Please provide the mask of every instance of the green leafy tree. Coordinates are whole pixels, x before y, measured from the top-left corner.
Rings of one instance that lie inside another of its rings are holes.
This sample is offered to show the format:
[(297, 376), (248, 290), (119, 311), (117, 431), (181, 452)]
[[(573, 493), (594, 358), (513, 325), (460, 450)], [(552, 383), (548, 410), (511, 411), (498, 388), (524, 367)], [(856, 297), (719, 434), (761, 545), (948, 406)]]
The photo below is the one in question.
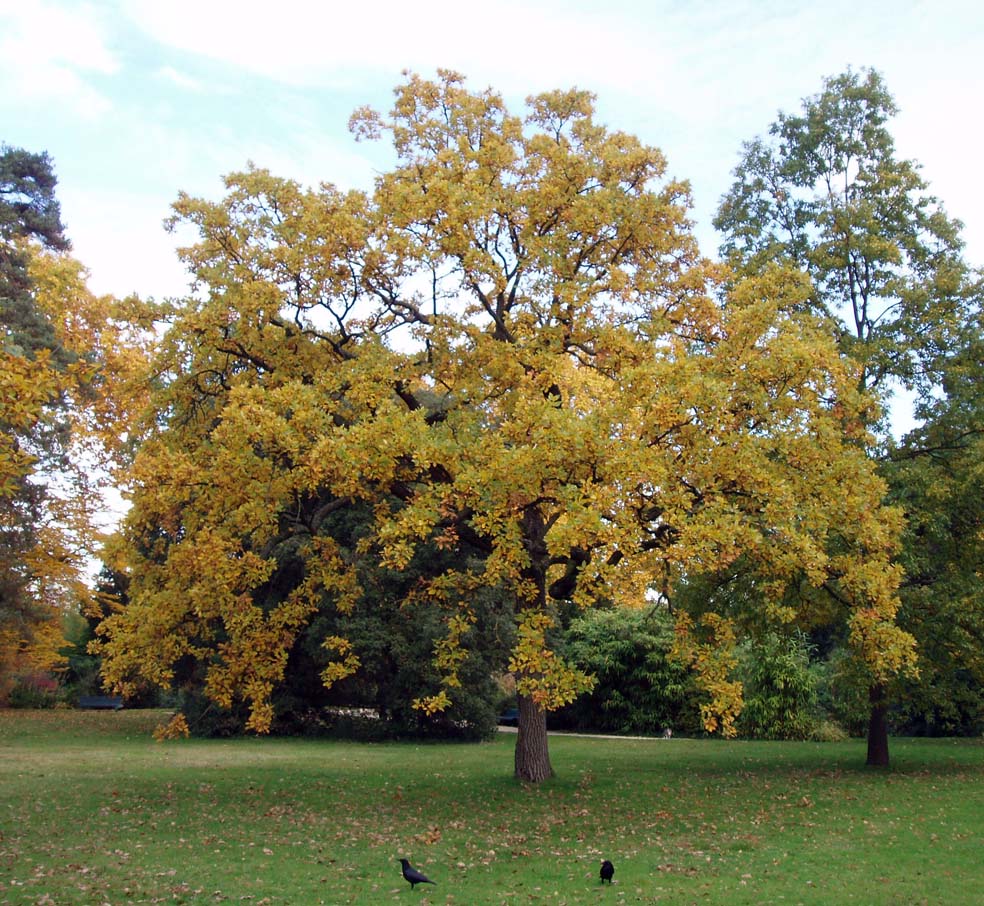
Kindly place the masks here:
[(898, 110), (880, 74), (872, 70), (850, 71), (825, 81), (822, 92), (804, 100), (800, 114), (780, 113), (767, 137), (745, 143), (733, 185), (723, 199), (714, 223), (725, 237), (721, 252), (739, 271), (756, 273), (777, 261), (790, 262), (810, 274), (813, 287), (810, 304), (837, 325), (842, 349), (861, 365), (860, 383), (886, 399), (897, 382), (928, 395), (939, 380), (940, 366), (967, 319), (968, 270), (961, 256), (960, 223), (948, 217), (913, 161), (898, 158), (888, 123)]
[[(721, 251), (738, 274), (756, 274), (780, 261), (802, 268), (813, 281), (808, 305), (827, 318), (837, 335), (842, 352), (859, 364), (858, 386), (885, 402), (899, 383), (929, 400), (939, 383), (949, 350), (957, 342), (973, 305), (973, 281), (961, 256), (960, 223), (949, 218), (929, 191), (916, 163), (898, 158), (888, 124), (897, 107), (877, 71), (850, 71), (826, 80), (821, 93), (805, 99), (799, 114), (780, 113), (767, 138), (758, 138), (744, 145), (733, 185), (722, 201), (714, 225), (725, 235)], [(888, 764), (888, 690), (881, 682), (872, 682), (868, 763)], [(886, 425), (875, 408), (864, 416), (867, 426), (881, 430), (884, 444)]]
[(0, 300), (0, 323), (3, 329), (5, 349), (32, 356), (43, 350), (56, 354), (64, 365), (70, 357), (56, 336), (53, 326), (35, 304), (32, 279), (29, 273), (30, 251), (25, 241), (35, 241), (48, 250), (67, 251), (71, 248), (60, 218), (60, 207), (55, 194), (57, 182), (48, 154), (36, 154), (2, 144), (0, 148)]
[(949, 354), (939, 394), (922, 407), (923, 423), (894, 448), (885, 467), (895, 501), (907, 514), (901, 559), (907, 573), (901, 589), (901, 618), (919, 640), (922, 664), (918, 681), (906, 684), (902, 711), (910, 730), (935, 734), (977, 733), (984, 724), (984, 577), (980, 571), (984, 556), (984, 501), (980, 492), (984, 476), (984, 336), (978, 319), (968, 323), (964, 341)]

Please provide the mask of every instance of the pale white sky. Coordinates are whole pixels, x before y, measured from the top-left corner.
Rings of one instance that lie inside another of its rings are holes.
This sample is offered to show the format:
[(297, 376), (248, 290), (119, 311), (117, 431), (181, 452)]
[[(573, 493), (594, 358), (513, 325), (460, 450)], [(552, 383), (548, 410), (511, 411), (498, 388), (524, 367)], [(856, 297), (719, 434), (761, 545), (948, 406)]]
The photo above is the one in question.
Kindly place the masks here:
[(866, 65), (881, 70), (902, 111), (892, 126), (901, 155), (921, 161), (924, 175), (951, 214), (964, 221), (968, 261), (984, 264), (984, 181), (980, 179), (981, 103), (984, 96), (984, 4), (970, 0), (692, 0), (688, 2), (625, 0), (490, 0), (481, 4), (446, 0), (327, 2), (237, 0), (0, 0), (0, 140), (31, 150), (47, 150), (54, 159), (65, 221), (77, 256), (89, 267), (95, 291), (163, 297), (183, 294), (187, 282), (162, 223), (179, 190), (218, 197), (222, 176), (250, 161), (306, 183), (329, 181), (343, 187), (370, 185), (374, 170), (387, 166), (386, 148), (354, 141), (347, 131), (348, 115), (363, 103), (387, 110), (404, 68), (432, 76), (438, 66), (459, 69), (476, 89), (492, 85), (518, 110), (528, 93), (576, 85), (597, 93), (600, 119), (663, 149), (671, 174), (692, 181), (698, 234), (706, 254), (714, 255), (718, 241), (709, 223), (744, 141), (765, 132), (779, 109), (794, 111), (803, 97), (820, 91), (823, 77)]

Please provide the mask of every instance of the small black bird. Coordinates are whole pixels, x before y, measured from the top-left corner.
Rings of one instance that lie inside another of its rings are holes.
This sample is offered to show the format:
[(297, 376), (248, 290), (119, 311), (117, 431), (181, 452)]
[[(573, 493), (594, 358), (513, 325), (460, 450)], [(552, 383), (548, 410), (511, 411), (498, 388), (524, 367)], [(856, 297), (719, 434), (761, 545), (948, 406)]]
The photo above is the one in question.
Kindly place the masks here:
[(407, 859), (401, 858), (402, 871), (403, 877), (410, 883), (412, 891), (417, 883), (423, 883), (436, 884), (420, 872), (412, 867)]
[(611, 885), (615, 869), (611, 861), (606, 859), (602, 862), (600, 870), (600, 877), (603, 884), (606, 880)]

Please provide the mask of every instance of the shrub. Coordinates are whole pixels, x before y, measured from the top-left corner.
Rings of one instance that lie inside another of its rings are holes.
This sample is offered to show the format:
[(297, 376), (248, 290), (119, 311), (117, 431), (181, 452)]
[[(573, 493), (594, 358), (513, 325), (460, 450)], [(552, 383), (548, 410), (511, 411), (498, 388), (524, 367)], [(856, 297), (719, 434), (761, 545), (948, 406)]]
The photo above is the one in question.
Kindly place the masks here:
[(47, 709), (54, 708), (62, 699), (61, 692), (58, 681), (52, 674), (44, 671), (32, 671), (15, 676), (8, 700), (8, 706), (12, 708), (25, 709)]
[(248, 715), (248, 709), (242, 705), (236, 705), (231, 709), (224, 708), (207, 698), (199, 688), (186, 688), (169, 699), (169, 705), (184, 715), (190, 735), (205, 738), (228, 738), (244, 735), (244, 728)]
[(674, 618), (667, 610), (659, 608), (637, 610), (619, 609), (591, 611), (573, 620), (565, 632), (561, 652), (580, 669), (596, 677), (596, 688), (549, 717), (552, 727), (574, 730), (646, 735), (655, 735), (670, 726), (675, 734), (699, 733), (699, 693), (688, 669), (670, 658), (674, 637)]
[(845, 729), (838, 724), (828, 719), (820, 719), (809, 736), (810, 740), (817, 742), (842, 742), (848, 739), (849, 735)]
[(870, 715), (870, 705), (868, 693), (868, 680), (852, 654), (844, 647), (835, 647), (826, 661), (814, 664), (811, 669), (816, 681), (819, 710), (829, 719), (844, 728), (850, 736), (862, 736), (866, 734)]
[(743, 643), (738, 650), (738, 679), (742, 682), (744, 691), (744, 706), (737, 723), (740, 736), (762, 739), (807, 739), (812, 737), (819, 725), (817, 678), (810, 668), (809, 645), (803, 634), (782, 635), (769, 631), (761, 638)]
[(892, 711), (891, 718), (895, 731), (902, 735), (938, 737), (943, 736), (980, 736), (984, 731), (984, 686), (972, 671), (956, 668), (951, 660), (948, 665), (953, 669), (946, 671), (933, 664), (924, 666), (918, 679), (910, 682), (901, 690), (900, 701)]

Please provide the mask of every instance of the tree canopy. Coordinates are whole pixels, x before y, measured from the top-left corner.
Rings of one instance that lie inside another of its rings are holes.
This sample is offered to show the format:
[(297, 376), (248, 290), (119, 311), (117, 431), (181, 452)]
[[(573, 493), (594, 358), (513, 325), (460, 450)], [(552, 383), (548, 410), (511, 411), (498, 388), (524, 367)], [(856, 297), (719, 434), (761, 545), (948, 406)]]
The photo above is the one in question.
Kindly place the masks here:
[(948, 217), (939, 200), (932, 196), (916, 162), (898, 158), (888, 122), (898, 109), (880, 74), (873, 70), (849, 71), (825, 80), (822, 91), (804, 100), (799, 114), (779, 113), (766, 138), (756, 138), (744, 145), (732, 188), (723, 198), (714, 224), (725, 236), (721, 254), (743, 271), (757, 272), (775, 261), (788, 261), (808, 272), (812, 281), (811, 305), (840, 324), (842, 349), (860, 364), (862, 384), (885, 397), (896, 382), (928, 396), (939, 381), (941, 364), (966, 320), (968, 270), (961, 257), (960, 223)]
[[(107, 678), (123, 691), (145, 678), (166, 685), (188, 659), (205, 666), (207, 692), (219, 702), (248, 701), (251, 729), (269, 728), (271, 692), (283, 679), (288, 649), (327, 599), (344, 615), (361, 597), (358, 563), (366, 558), (400, 570), (423, 544), (473, 553), (421, 579), (403, 605), (424, 599), (444, 609), (444, 630), (432, 646), (443, 688), (420, 695), (414, 705), (425, 712), (443, 709), (457, 688), (477, 619), (473, 596), (490, 588), (510, 603), (517, 638), (507, 665), (517, 680), (521, 718), (515, 772), (526, 781), (550, 776), (544, 715), (588, 687), (589, 679), (552, 650), (548, 638), (559, 602), (637, 606), (687, 573), (712, 571), (745, 556), (762, 579), (762, 609), (779, 622), (793, 618), (783, 596), (790, 582), (822, 587), (844, 613), (858, 657), (876, 677), (889, 677), (911, 661), (911, 639), (894, 625), (898, 573), (890, 562), (899, 530), (897, 513), (880, 505), (885, 489), (865, 452), (870, 401), (826, 325), (807, 308), (811, 285), (799, 274), (776, 266), (730, 285), (700, 254), (689, 227), (687, 184), (665, 179), (662, 153), (595, 121), (590, 93), (560, 90), (529, 98), (525, 117), (511, 114), (495, 91), (469, 92), (458, 74), (442, 71), (434, 82), (409, 74), (388, 117), (367, 109), (354, 114), (352, 128), (361, 139), (391, 138), (396, 162), (368, 194), (325, 184), (310, 190), (256, 168), (227, 177), (227, 197), (217, 202), (181, 196), (173, 220), (196, 227), (199, 241), (182, 251), (197, 289), (180, 307), (151, 367), (157, 385), (132, 473), (133, 496), (122, 539), (130, 570), (129, 605), (102, 625)], [(705, 680), (707, 726), (731, 733), (741, 691), (726, 677), (728, 621), (709, 613), (699, 625), (680, 627), (680, 645)], [(360, 654), (341, 633), (323, 639), (334, 658), (323, 677), (330, 684), (358, 669)], [(329, 515), (357, 503), (373, 515), (354, 544), (331, 534)], [(284, 582), (277, 566), (287, 546), (304, 567)]]

